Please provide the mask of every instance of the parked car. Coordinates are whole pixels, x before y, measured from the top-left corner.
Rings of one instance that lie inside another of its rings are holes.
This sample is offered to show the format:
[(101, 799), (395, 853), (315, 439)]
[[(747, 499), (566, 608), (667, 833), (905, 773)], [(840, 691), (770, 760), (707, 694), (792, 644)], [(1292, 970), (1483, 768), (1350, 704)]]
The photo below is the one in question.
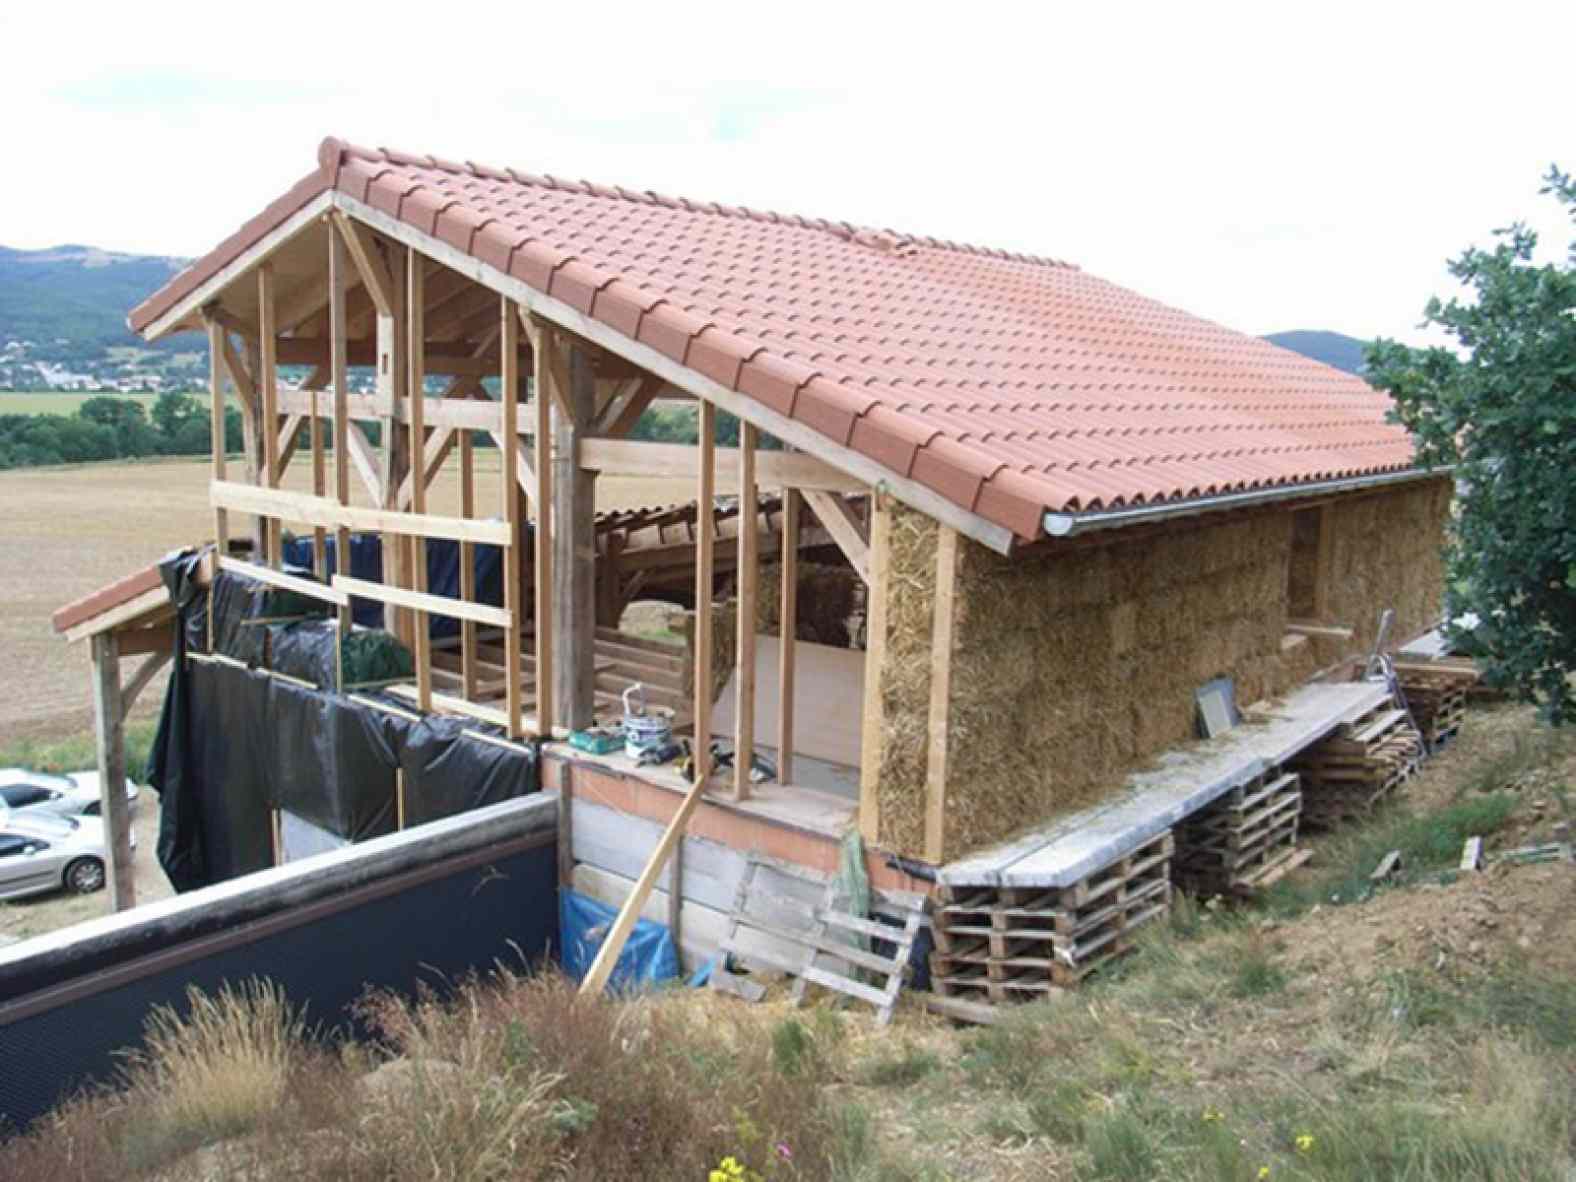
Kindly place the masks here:
[(105, 885), (107, 860), (102, 821), (94, 818), (71, 818), (15, 813), (0, 815), (0, 900), (65, 889), (80, 893), (94, 892)]
[[(12, 768), (0, 770), (0, 809), (8, 809), (19, 815), (49, 814), (59, 816), (99, 816), (101, 811), (98, 772), (92, 771), (80, 772), (62, 776)], [(126, 784), (128, 811), (134, 815), (140, 789), (129, 778)]]

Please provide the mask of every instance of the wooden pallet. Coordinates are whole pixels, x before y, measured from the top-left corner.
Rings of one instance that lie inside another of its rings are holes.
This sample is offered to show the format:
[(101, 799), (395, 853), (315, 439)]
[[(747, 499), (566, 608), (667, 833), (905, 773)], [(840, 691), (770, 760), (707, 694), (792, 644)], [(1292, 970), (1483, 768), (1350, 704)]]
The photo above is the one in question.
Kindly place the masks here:
[(1410, 677), (1403, 675), (1399, 681), (1419, 729), (1431, 749), (1455, 736), (1465, 716), (1468, 688), (1464, 682), (1414, 675)]
[(1384, 706), (1298, 756), (1292, 764), (1301, 777), (1303, 792), (1302, 817), (1306, 823), (1329, 827), (1349, 819), (1364, 817), (1418, 770), (1425, 751), (1423, 735), (1409, 722), (1405, 711)]
[(1177, 829), (1177, 852), (1173, 872), (1176, 882), (1197, 895), (1250, 895), (1282, 877), (1295, 864), (1305, 860), (1296, 845), (1303, 798), (1297, 774), (1273, 770), (1236, 789), (1191, 816)]
[(936, 949), (931, 958), (932, 987), (944, 997), (967, 997), (983, 994), (991, 1003), (1018, 1000), (1076, 984), (1090, 973), (1131, 949), (1135, 930), (1168, 911), (1171, 895), (1170, 866), (1175, 844), (1169, 831), (1064, 889), (942, 887), (943, 901), (932, 919)]

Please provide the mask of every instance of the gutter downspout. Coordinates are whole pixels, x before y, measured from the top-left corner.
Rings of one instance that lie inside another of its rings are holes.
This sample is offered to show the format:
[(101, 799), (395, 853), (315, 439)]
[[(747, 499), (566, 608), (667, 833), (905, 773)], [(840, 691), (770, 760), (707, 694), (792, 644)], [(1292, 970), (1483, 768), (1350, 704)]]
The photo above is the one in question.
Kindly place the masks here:
[(1064, 538), (1095, 531), (1155, 522), (1180, 517), (1340, 492), (1346, 492), (1406, 482), (1449, 473), (1455, 469), (1451, 464), (1429, 469), (1410, 468), (1402, 471), (1284, 486), (1123, 508), (1082, 513), (1045, 513), (1042, 526), (1049, 537)]

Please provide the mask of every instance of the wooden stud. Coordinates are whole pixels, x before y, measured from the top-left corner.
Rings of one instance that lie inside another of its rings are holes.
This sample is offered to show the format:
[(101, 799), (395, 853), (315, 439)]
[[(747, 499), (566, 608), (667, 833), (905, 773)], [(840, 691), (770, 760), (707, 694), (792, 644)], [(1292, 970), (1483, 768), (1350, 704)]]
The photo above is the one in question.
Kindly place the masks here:
[[(326, 494), (326, 461), (321, 418), (318, 413), (319, 390), (314, 388), (310, 391), (312, 399), (312, 411), (309, 430), (312, 459), (312, 471), (313, 489), (315, 495), (322, 496)], [(323, 527), (319, 526), (313, 530), (313, 569), (319, 580), (325, 580), (328, 576), (326, 554), (326, 533)]]
[(737, 534), (736, 674), (737, 694), (735, 713), (734, 774), (734, 799), (742, 801), (750, 795), (750, 771), (754, 753), (756, 638), (758, 579), (758, 544), (759, 504), (755, 479), (756, 429), (750, 423), (741, 423), (739, 455), (739, 526)]
[[(275, 276), (272, 262), (264, 262), (258, 270), (260, 371), (256, 374), (261, 394), (263, 460), (267, 487), (277, 488), (279, 483), (277, 433), (279, 428), (276, 349), (277, 345), (277, 332), (275, 320)], [(277, 519), (269, 518), (266, 527), (266, 562), (277, 567), (282, 562), (282, 540), (280, 524)]]
[[(425, 403), (425, 258), (411, 249), (407, 254), (407, 357), (409, 429), (407, 440), (407, 454), (412, 483), (411, 506), (413, 514), (425, 515), (427, 506)], [(431, 707), (431, 666), (430, 621), (424, 612), (418, 611), (413, 616), (415, 635), (414, 655), (420, 708), (427, 712)], [(426, 554), (425, 539), (418, 536), (411, 538), (411, 586), (419, 596), (427, 592)]]
[(95, 723), (101, 811), (105, 832), (108, 865), (106, 869), (112, 910), (118, 912), (136, 906), (135, 887), (126, 786), (125, 749), (118, 641), (115, 631), (109, 630), (92, 636), (92, 657)]
[[(329, 290), (330, 377), (333, 395), (333, 421), (335, 498), (341, 509), (349, 505), (351, 450), (349, 413), (346, 288), (348, 277), (343, 237), (337, 226), (331, 222), (329, 236), (328, 278)], [(342, 690), (342, 654), (344, 640), (353, 628), (352, 612), (349, 604), (339, 606), (336, 651), (336, 688)], [(340, 525), (336, 529), (335, 570), (339, 573), (350, 573), (351, 534), (348, 526)]]
[(861, 736), (861, 781), (859, 815), (860, 833), (868, 844), (879, 840), (879, 793), (882, 758), (883, 726), (881, 683), (886, 648), (890, 511), (881, 493), (871, 496), (870, 577), (868, 582), (866, 624), (867, 628)]
[(707, 401), (699, 403), (697, 487), (694, 685), (694, 735), (693, 758), (696, 780), (692, 795), (698, 794), (710, 775), (710, 733), (712, 698), (712, 585), (713, 581), (715, 408)]
[(780, 607), (779, 619), (780, 645), (778, 701), (779, 705), (778, 756), (779, 783), (792, 783), (793, 769), (795, 671), (796, 652), (798, 559), (801, 499), (796, 489), (788, 488), (783, 491)]
[(939, 525), (936, 560), (936, 586), (933, 607), (931, 673), (928, 725), (924, 854), (926, 861), (939, 865), (944, 859), (945, 819), (951, 691), (950, 681), (954, 631), (955, 604), (958, 567), (958, 532), (949, 526)]
[[(552, 431), (551, 396), (548, 392), (553, 383), (550, 355), (556, 348), (552, 332), (533, 327), (534, 472), (535, 476), (534, 574), (535, 582), (534, 618), (536, 645), (536, 692), (538, 727), (542, 734), (550, 735), (554, 724), (552, 603), (553, 579), (551, 445)], [(513, 495), (513, 482), (505, 480), (507, 495)], [(515, 441), (515, 434), (505, 431), (504, 440)], [(510, 455), (518, 455), (518, 448), (509, 448)]]
[[(396, 825), (397, 831), (403, 831), (406, 823), (406, 795), (404, 774), (400, 768), (395, 770), (395, 791)], [(422, 709), (430, 709), (430, 704)]]
[[(223, 374), (222, 352), (224, 341), (224, 330), (216, 320), (208, 319), (206, 323), (209, 346), (211, 409), (212, 454), (211, 479), (224, 482), (227, 478), (226, 406)], [(215, 545), (220, 556), (228, 553), (228, 513), (223, 507), (214, 507)]]
[[(517, 449), (505, 447), (501, 453), (501, 514), (507, 525), (508, 542), (502, 553), (502, 571), (504, 607), (509, 619), (504, 631), (507, 731), (511, 740), (522, 736), (521, 632), (522, 628), (520, 569), (522, 529), (516, 471)], [(514, 301), (501, 297), (499, 310), (501, 334), (500, 374), (503, 438), (512, 442), (517, 436), (519, 401), (519, 318)]]
[(554, 334), (552, 346), (545, 349), (555, 390), (559, 381), (568, 380), (569, 388), (557, 391), (552, 419), (552, 487), (554, 691), (555, 725), (573, 731), (593, 725), (595, 704), (595, 473), (578, 466), (578, 449), (595, 411), (595, 378), (588, 352)]
[[(469, 431), (461, 429), (458, 433), (460, 458), (460, 509), (462, 517), (469, 518), (475, 516), (474, 460), (472, 439)], [(471, 621), (461, 621), (462, 695), (470, 700), (476, 694), (476, 624)], [(474, 543), (460, 542), (460, 595), (463, 600), (476, 601)]]

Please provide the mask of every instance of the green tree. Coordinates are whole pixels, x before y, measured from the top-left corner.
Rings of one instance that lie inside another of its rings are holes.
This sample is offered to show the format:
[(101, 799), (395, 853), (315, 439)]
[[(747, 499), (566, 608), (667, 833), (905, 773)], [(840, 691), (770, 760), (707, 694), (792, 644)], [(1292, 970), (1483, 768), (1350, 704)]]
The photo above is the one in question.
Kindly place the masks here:
[[(1412, 349), (1390, 340), (1377, 341), (1368, 352), (1368, 379), (1397, 401), (1398, 417), (1417, 437), (1419, 461), (1431, 467), (1454, 466), (1459, 488), (1458, 513), (1446, 551), (1451, 613), (1477, 617), (1489, 646), (1484, 655), (1489, 681), (1542, 704), (1549, 719), (1558, 724), (1576, 712), (1569, 676), (1576, 671), (1576, 241), (1561, 262), (1536, 263), (1537, 234), (1522, 222), (1496, 231), (1492, 249), (1470, 248), (1449, 263), (1451, 273), (1469, 290), (1459, 297), (1429, 300), (1425, 320), (1455, 339), (1459, 348)], [(1542, 192), (1553, 197), (1576, 223), (1576, 186), (1569, 175), (1551, 167)]]
[(152, 454), (156, 451), (157, 438), (149, 424), (142, 404), (132, 398), (109, 396), (98, 396), (84, 401), (77, 411), (81, 419), (109, 429), (115, 441), (116, 455), (124, 457), (134, 457)]
[(182, 436), (189, 424), (196, 420), (201, 421), (205, 419), (205, 409), (191, 396), (173, 391), (164, 391), (158, 395), (151, 413), (153, 425), (164, 438), (167, 444), (172, 444)]

